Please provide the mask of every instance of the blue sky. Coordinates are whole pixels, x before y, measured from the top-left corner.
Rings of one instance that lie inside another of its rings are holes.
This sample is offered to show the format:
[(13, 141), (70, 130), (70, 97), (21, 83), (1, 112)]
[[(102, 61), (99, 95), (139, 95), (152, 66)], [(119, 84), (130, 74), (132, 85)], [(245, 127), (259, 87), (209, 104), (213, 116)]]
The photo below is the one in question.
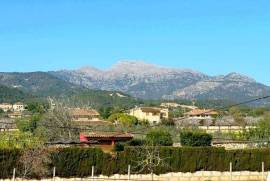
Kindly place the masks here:
[(250, 76), (263, 83), (270, 85), (269, 73), (270, 63), (270, 0), (264, 0), (143, 0), (37, 0), (0, 0), (0, 71), (42, 71), (64, 69), (74, 69), (87, 65), (91, 65), (103, 69), (107, 68), (120, 59), (139, 60), (171, 67), (190, 68), (212, 75), (223, 74), (231, 72), (239, 72)]

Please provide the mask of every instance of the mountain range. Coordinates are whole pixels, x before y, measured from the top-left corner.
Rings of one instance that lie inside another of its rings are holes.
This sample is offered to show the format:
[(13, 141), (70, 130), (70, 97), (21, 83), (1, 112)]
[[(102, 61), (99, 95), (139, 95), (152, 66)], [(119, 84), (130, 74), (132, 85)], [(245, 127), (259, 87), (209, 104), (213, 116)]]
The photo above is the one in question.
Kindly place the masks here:
[(50, 73), (55, 76), (66, 81), (82, 87), (86, 87), (92, 89), (108, 90), (121, 91), (129, 94), (133, 96), (145, 99), (209, 99), (213, 100), (222, 99), (238, 101), (242, 101), (247, 99), (270, 94), (270, 87), (258, 82), (251, 78), (237, 73), (231, 73), (227, 75), (210, 76), (200, 72), (188, 69), (169, 68), (151, 64), (140, 61), (120, 61), (107, 70), (100, 70), (93, 67), (86, 67), (76, 70), (66, 70), (51, 72)]
[[(188, 69), (170, 68), (146, 63), (142, 61), (120, 61), (105, 71), (92, 67), (85, 67), (75, 70), (65, 70), (45, 72), (19, 73), (0, 73), (0, 84), (13, 88), (19, 89), (23, 91), (34, 93), (36, 95), (43, 95), (47, 96), (54, 95), (60, 95), (69, 92), (75, 92), (79, 90), (94, 90), (119, 91), (141, 99), (180, 99), (195, 100), (199, 99), (214, 100), (226, 100), (241, 101), (261, 96), (270, 95), (270, 87), (244, 75), (237, 73), (231, 73), (227, 75), (210, 76), (200, 72)], [(268, 100), (261, 103), (268, 104)]]

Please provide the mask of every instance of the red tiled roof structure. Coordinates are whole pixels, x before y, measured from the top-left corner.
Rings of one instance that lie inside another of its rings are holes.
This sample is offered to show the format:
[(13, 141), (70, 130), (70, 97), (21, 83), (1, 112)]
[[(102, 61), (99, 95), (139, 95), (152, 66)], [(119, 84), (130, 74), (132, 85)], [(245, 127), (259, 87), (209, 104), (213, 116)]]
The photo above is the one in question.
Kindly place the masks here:
[(117, 138), (133, 138), (133, 135), (129, 133), (113, 132), (90, 132), (88, 133), (80, 133), (82, 134), (89, 138), (114, 138), (112, 137)]
[(133, 135), (129, 133), (113, 132), (91, 132), (87, 133), (80, 133), (80, 141), (83, 142), (89, 142), (93, 141), (93, 140), (101, 143), (110, 144), (115, 144), (115, 142), (120, 141), (128, 141), (132, 139), (133, 139)]
[(140, 108), (142, 112), (144, 112), (149, 113), (147, 112), (152, 113), (160, 113), (161, 111), (161, 109), (160, 108), (146, 107), (142, 107)]

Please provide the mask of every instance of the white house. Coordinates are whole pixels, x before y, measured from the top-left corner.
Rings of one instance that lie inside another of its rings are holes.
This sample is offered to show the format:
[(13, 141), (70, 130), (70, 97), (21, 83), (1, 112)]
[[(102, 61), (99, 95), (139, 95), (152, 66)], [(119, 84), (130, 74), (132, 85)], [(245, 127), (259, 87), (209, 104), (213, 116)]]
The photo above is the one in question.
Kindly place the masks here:
[(19, 102), (15, 103), (12, 105), (12, 107), (13, 111), (16, 112), (23, 112), (25, 109), (25, 105), (23, 103)]

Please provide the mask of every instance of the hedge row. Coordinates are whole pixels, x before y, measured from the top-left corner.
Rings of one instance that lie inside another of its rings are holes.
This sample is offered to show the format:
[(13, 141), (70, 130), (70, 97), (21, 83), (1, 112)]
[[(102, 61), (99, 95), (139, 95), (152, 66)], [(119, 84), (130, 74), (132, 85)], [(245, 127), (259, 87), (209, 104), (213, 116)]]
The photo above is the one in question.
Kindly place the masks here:
[[(265, 162), (265, 170), (270, 170), (270, 149), (261, 149), (235, 150), (227, 151), (222, 148), (204, 147), (206, 148), (186, 148), (160, 147), (160, 155), (164, 160), (164, 164), (156, 168), (154, 172), (158, 174), (169, 172), (181, 172), (210, 171), (229, 171), (229, 163), (232, 162), (233, 166), (233, 170), (238, 171), (244, 170), (255, 171), (261, 171), (261, 162)], [(56, 168), (56, 175), (63, 177), (83, 177), (91, 175), (91, 167), (95, 165), (95, 174), (111, 175), (117, 173), (122, 174), (126, 174), (129, 163), (132, 168), (132, 172), (134, 173), (138, 172), (141, 168), (136, 166), (138, 161), (142, 159), (145, 155), (144, 151), (138, 151), (139, 147), (126, 147), (124, 151), (116, 154), (117, 155), (112, 155), (102, 152), (102, 150), (93, 148), (64, 148), (52, 153), (51, 154), (52, 161), (51, 170), (54, 165)], [(0, 178), (12, 177), (12, 170), (14, 167), (18, 167), (18, 162), (20, 151), (18, 150), (0, 150)], [(147, 173), (146, 169), (141, 173)]]

